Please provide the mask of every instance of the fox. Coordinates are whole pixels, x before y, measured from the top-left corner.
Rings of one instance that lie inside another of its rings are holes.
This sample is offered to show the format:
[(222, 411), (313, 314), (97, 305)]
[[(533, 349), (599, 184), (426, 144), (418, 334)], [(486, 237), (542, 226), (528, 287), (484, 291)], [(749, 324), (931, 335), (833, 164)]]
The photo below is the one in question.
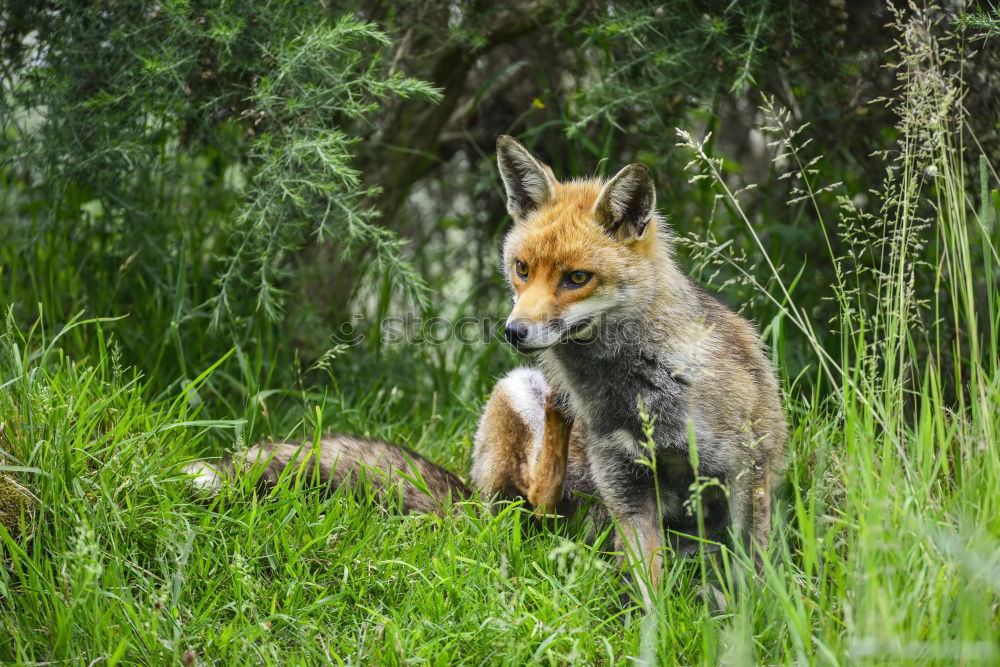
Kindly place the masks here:
[[(411, 450), (379, 440), (337, 434), (317, 443), (268, 442), (217, 462), (196, 461), (185, 468), (199, 488), (216, 489), (232, 477), (259, 468), (258, 488), (272, 488), (290, 466), (297, 466), (309, 479), (333, 489), (366, 476), (382, 495), (398, 488), (402, 511), (447, 513), (455, 500), (524, 501), (538, 519), (582, 517), (591, 525), (590, 536), (611, 525), (622, 571), (640, 567), (649, 575), (636, 578), (644, 605), (651, 608), (668, 553), (688, 555), (707, 539), (721, 543), (731, 534), (751, 548), (758, 572), (770, 540), (772, 493), (783, 472), (788, 431), (778, 381), (755, 327), (686, 275), (674, 257), (672, 231), (658, 210), (652, 172), (642, 164), (628, 164), (608, 180), (595, 178), (558, 181), (551, 169), (511, 136), (497, 139), (497, 163), (512, 224), (503, 242), (501, 266), (513, 303), (502, 333), (508, 344), (533, 363), (514, 369), (497, 382), (486, 401), (474, 436), (469, 484)], [(694, 487), (701, 489), (698, 504), (691, 501)], [(719, 484), (695, 484), (704, 478), (718, 479)]]
[[(723, 539), (729, 530), (752, 549), (758, 571), (770, 540), (772, 492), (784, 468), (788, 430), (778, 380), (754, 326), (686, 275), (674, 257), (671, 231), (656, 207), (656, 190), (649, 167), (638, 163), (627, 165), (609, 179), (556, 180), (553, 171), (510, 135), (497, 139), (497, 162), (513, 224), (503, 242), (502, 269), (511, 290), (513, 307), (503, 329), (507, 342), (536, 361), (530, 368), (516, 370), (497, 384), (486, 405), (476, 438), (471, 477), (481, 493), (525, 497), (533, 507), (565, 514), (579, 510), (581, 497), (596, 497), (615, 526), (615, 549), (648, 570), (649, 577), (638, 582), (647, 607), (660, 580), (667, 546), (663, 535), (693, 535), (701, 524), (710, 539)], [(691, 516), (690, 490), (699, 477), (719, 479), (721, 485), (701, 485), (701, 516)], [(648, 443), (643, 424), (651, 422), (652, 432)], [(652, 448), (653, 464), (645, 462)]]
[[(694, 535), (701, 524), (710, 540), (723, 540), (730, 530), (752, 550), (758, 571), (770, 539), (772, 491), (783, 472), (788, 431), (778, 380), (754, 326), (687, 276), (674, 257), (671, 231), (657, 209), (652, 171), (640, 163), (628, 164), (609, 179), (556, 180), (553, 170), (509, 135), (497, 139), (497, 162), (512, 223), (503, 243), (502, 270), (511, 290), (513, 304), (503, 334), (512, 347), (535, 360), (532, 366), (515, 370), (497, 384), (487, 401), (475, 440), (471, 478), (480, 493), (510, 498), (521, 496), (541, 512), (564, 514), (580, 511), (582, 498), (598, 498), (600, 510), (615, 524), (615, 546), (624, 561), (647, 568), (649, 576), (638, 581), (647, 608), (662, 574), (664, 557), (670, 546), (691, 550), (691, 542), (666, 545), (664, 535)], [(717, 479), (721, 484), (701, 484), (700, 516), (692, 515), (691, 490), (699, 477)]]

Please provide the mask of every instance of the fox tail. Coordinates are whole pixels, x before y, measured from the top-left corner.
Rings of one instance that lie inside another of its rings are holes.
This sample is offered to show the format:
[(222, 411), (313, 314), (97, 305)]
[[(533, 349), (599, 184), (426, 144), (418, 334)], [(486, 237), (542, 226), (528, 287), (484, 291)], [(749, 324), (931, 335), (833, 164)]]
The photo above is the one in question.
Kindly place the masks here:
[(404, 513), (413, 511), (442, 514), (456, 501), (468, 499), (472, 494), (471, 490), (449, 471), (407, 448), (379, 440), (340, 434), (324, 436), (317, 445), (309, 441), (298, 444), (286, 442), (270, 442), (253, 446), (241, 453), (214, 461), (195, 461), (184, 466), (183, 471), (192, 476), (192, 485), (212, 493), (240, 475), (259, 472), (256, 481), (257, 490), (264, 493), (275, 487), (285, 474), (301, 475), (306, 483), (325, 486), (332, 491), (345, 484), (355, 489), (369, 488), (385, 504), (397, 498)]

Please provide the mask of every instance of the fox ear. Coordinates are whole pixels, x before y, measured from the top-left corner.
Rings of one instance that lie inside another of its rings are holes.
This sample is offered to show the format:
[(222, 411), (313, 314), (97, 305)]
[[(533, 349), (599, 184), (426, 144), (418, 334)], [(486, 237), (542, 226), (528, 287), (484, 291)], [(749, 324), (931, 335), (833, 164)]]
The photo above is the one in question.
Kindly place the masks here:
[(521, 220), (546, 203), (551, 196), (556, 181), (550, 168), (532, 156), (525, 147), (508, 135), (500, 135), (497, 140), (497, 159), (499, 170), (507, 193), (507, 210), (515, 220)]
[(636, 163), (628, 165), (619, 171), (602, 189), (597, 199), (594, 210), (598, 221), (609, 235), (622, 241), (641, 238), (655, 210), (656, 204), (655, 188), (650, 170), (644, 165)]

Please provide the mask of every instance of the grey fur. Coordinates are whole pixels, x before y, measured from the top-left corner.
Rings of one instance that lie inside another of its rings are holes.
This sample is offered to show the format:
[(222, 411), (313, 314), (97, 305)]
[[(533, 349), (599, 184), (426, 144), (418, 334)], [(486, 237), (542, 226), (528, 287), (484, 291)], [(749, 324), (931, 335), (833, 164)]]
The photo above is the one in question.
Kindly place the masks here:
[[(568, 483), (563, 493), (568, 497), (580, 490), (597, 495), (614, 516), (628, 517), (657, 502), (652, 471), (635, 461), (649, 455), (641, 443), (643, 436), (639, 407), (640, 400), (654, 421), (653, 437), (663, 526), (667, 532), (697, 533), (697, 519), (685, 505), (696, 476), (690, 462), (689, 428), (694, 432), (701, 477), (715, 477), (731, 491), (731, 503), (718, 487), (709, 487), (700, 501), (708, 539), (723, 540), (734, 519), (738, 535), (749, 536), (749, 515), (741, 506), (747, 493), (736, 480), (754, 464), (752, 452), (743, 444), (726, 436), (744, 428), (743, 424), (726, 424), (721, 430), (713, 421), (728, 417), (724, 414), (701, 415), (696, 411), (698, 396), (692, 396), (689, 375), (696, 372), (691, 359), (679, 357), (648, 328), (625, 311), (608, 316), (586, 342), (566, 340), (539, 353), (537, 362), (553, 385), (562, 387), (567, 397), (567, 417), (579, 423), (589, 461), (588, 476), (577, 475), (578, 490)], [(692, 283), (692, 291), (699, 291), (697, 316), (710, 323), (725, 306)], [(674, 536), (674, 546), (687, 554), (697, 544)], [(754, 440), (767, 434), (755, 434), (744, 439)], [(766, 462), (769, 470), (774, 468), (773, 462)]]

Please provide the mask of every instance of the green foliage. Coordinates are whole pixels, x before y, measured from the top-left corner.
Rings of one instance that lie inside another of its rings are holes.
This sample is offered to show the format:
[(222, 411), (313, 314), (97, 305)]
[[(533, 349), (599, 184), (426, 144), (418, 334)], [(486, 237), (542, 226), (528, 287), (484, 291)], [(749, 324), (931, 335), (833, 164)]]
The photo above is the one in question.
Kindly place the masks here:
[[(1000, 656), (1000, 506), (1000, 290), (1000, 200), (994, 155), (982, 122), (994, 74), (947, 33), (953, 16), (937, 9), (898, 11), (889, 39), (843, 3), (769, 5), (756, 2), (622, 4), (492, 4), (431, 2), (366, 6), (347, 19), (313, 4), (163, 4), (157, 7), (8, 3), (2, 9), (4, 154), (0, 299), (11, 307), (0, 342), (0, 477), (35, 497), (23, 536), (0, 526), (0, 661), (342, 663), (994, 664)], [(518, 362), (496, 343), (388, 345), (371, 316), (365, 344), (298, 356), (311, 329), (323, 337), (336, 323), (320, 316), (307, 328), (294, 290), (281, 326), (266, 323), (308, 268), (354, 287), (370, 268), (355, 304), (368, 316), (394, 312), (410, 259), (432, 287), (431, 314), (497, 316), (505, 311), (495, 261), (503, 220), (489, 146), (511, 124), (566, 176), (638, 159), (658, 167), (662, 207), (678, 231), (684, 266), (754, 314), (781, 370), (793, 439), (771, 549), (760, 582), (743, 550), (669, 561), (655, 611), (646, 618), (620, 605), (637, 593), (618, 576), (608, 542), (588, 547), (580, 529), (541, 530), (515, 505), (492, 517), (475, 502), (456, 517), (396, 516), (337, 493), (331, 499), (291, 484), (262, 499), (241, 485), (212, 500), (193, 493), (178, 468), (188, 460), (269, 438), (304, 438), (335, 429), (409, 444), (459, 474), (468, 469), (475, 420), (498, 370)], [(866, 81), (886, 104), (852, 103), (845, 71), (865, 72), (866, 57), (881, 73)], [(338, 271), (311, 265), (324, 256), (291, 252), (314, 238), (351, 253)], [(718, 587), (728, 607), (719, 612), (700, 586)], [(440, 99), (401, 71), (443, 90)]]
[(1000, 36), (1000, 10), (991, 5), (984, 7), (980, 5), (968, 12), (963, 12), (955, 22), (956, 26), (971, 33), (973, 40), (986, 40)]
[[(435, 1), (427, 3), (229, 3), (225, 2), (6, 3), (0, 12), (3, 87), (0, 222), (7, 234), (0, 287), (24, 323), (46, 311), (50, 321), (65, 321), (82, 310), (91, 315), (129, 314), (142, 327), (122, 324), (118, 334), (126, 359), (167, 384), (218, 357), (232, 344), (282, 351), (268, 360), (289, 369), (295, 349), (311, 360), (323, 356), (330, 332), (351, 315), (377, 316), (416, 306), (427, 314), (495, 313), (506, 298), (494, 268), (504, 215), (490, 153), (497, 133), (514, 132), (541, 149), (563, 178), (639, 160), (657, 168), (662, 207), (688, 244), (724, 237), (743, 253), (756, 252), (733, 212), (717, 205), (710, 190), (683, 178), (684, 154), (676, 149), (673, 127), (704, 123), (734, 167), (752, 129), (759, 90), (779, 95), (798, 121), (843, 110), (849, 116), (832, 131), (814, 132), (818, 144), (840, 146), (845, 126), (864, 104), (843, 99), (864, 55), (848, 57), (842, 43), (849, 15), (841, 2), (814, 11), (801, 3), (663, 2), (598, 3)], [(811, 211), (803, 204), (789, 214), (780, 196), (760, 197), (749, 209), (769, 247), (780, 249), (776, 262), (798, 268), (804, 256), (818, 256)], [(717, 286), (732, 303), (752, 302), (747, 313), (769, 320), (775, 311), (726, 267), (719, 267)], [(833, 271), (828, 263), (807, 270), (798, 289), (812, 291), (819, 308)], [(858, 169), (834, 157), (825, 166), (831, 177), (857, 187)], [(787, 184), (772, 178), (768, 191), (780, 194)], [(860, 153), (875, 145), (856, 133)]]
[(575, 113), (568, 128), (570, 137), (600, 120), (622, 129), (637, 130), (650, 137), (666, 132), (672, 135), (674, 124), (690, 104), (711, 104), (725, 91), (742, 93), (758, 83), (757, 78), (769, 76), (766, 66), (786, 51), (800, 46), (806, 30), (814, 31), (824, 20), (823, 14), (797, 2), (774, 8), (768, 0), (753, 0), (737, 3), (706, 3), (702, 9), (683, 1), (625, 3), (594, 17), (594, 23), (584, 28), (585, 39), (578, 53), (582, 61), (598, 71), (593, 80), (578, 89)]
[[(379, 224), (370, 203), (378, 189), (363, 183), (351, 164), (352, 150), (368, 117), (390, 98), (436, 99), (438, 93), (427, 84), (389, 70), (381, 55), (389, 39), (373, 25), (346, 15), (329, 14), (307, 3), (117, 3), (110, 8), (95, 3), (5, 3), (0, 46), (6, 55), (0, 121), (5, 139), (0, 165), (7, 185), (3, 212), (11, 274), (4, 276), (27, 317), (35, 305), (15, 288), (28, 283), (56, 319), (66, 319), (80, 308), (102, 313), (127, 311), (143, 323), (168, 317), (167, 328), (207, 317), (237, 342), (270, 326), (256, 311), (275, 321), (280, 311), (282, 282), (297, 252), (308, 244), (327, 243), (346, 255), (361, 246), (374, 248), (375, 269), (389, 275), (421, 301), (423, 283), (399, 254), (401, 240)], [(150, 341), (125, 340), (135, 360)], [(36, 253), (36, 262), (15, 261), (27, 253)]]
[(258, 167), (250, 182), (254, 192), (237, 216), (239, 247), (220, 278), (220, 292), (215, 302), (214, 323), (231, 314), (233, 284), (248, 284), (256, 290), (258, 307), (271, 318), (278, 317), (277, 295), (286, 253), (302, 248), (309, 234), (320, 243), (334, 240), (345, 258), (362, 243), (372, 245), (377, 261), (376, 270), (409, 289), (409, 293), (425, 304), (422, 280), (400, 256), (400, 239), (374, 222), (376, 211), (362, 202), (378, 194), (377, 187), (364, 188), (357, 170), (351, 168), (350, 146), (358, 140), (334, 128), (343, 121), (356, 122), (378, 110), (380, 102), (390, 96), (436, 98), (438, 93), (425, 83), (394, 73), (384, 79), (382, 63), (363, 47), (372, 42), (386, 47), (388, 39), (374, 27), (346, 16), (334, 24), (307, 28), (291, 39), (279, 37), (274, 67), (268, 74), (255, 74), (260, 80), (248, 93), (244, 112), (257, 116), (261, 136), (250, 144), (249, 163)]

